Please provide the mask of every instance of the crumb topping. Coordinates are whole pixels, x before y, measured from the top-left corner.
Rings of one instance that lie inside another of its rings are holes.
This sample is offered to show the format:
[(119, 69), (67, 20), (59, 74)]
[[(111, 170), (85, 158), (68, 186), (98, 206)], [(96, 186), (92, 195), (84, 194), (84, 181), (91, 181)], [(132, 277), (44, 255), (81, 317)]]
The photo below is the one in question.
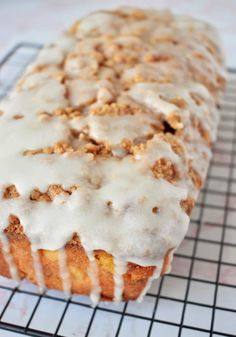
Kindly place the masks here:
[(35, 201), (44, 201), (49, 202), (53, 201), (55, 197), (61, 194), (70, 195), (80, 187), (75, 185), (66, 190), (60, 185), (50, 185), (47, 190), (46, 192), (42, 192), (37, 188), (34, 189), (30, 194), (30, 200)]
[(155, 214), (159, 213), (158, 212), (158, 207), (156, 205), (154, 208), (153, 206), (152, 212)]
[(11, 185), (7, 187), (6, 187), (3, 193), (3, 198), (6, 199), (11, 199), (18, 198), (20, 195), (18, 191), (17, 190), (15, 185)]
[(127, 104), (115, 102), (110, 104), (105, 104), (99, 107), (95, 107), (95, 108), (91, 110), (91, 113), (95, 115), (101, 115), (99, 116), (108, 115), (112, 115), (110, 116), (117, 115), (132, 115), (140, 113), (144, 113), (144, 107), (143, 110), (141, 106), (134, 103), (132, 104)]
[(23, 232), (35, 242), (39, 242), (37, 249), (59, 249), (69, 240), (80, 241), (89, 253), (100, 248), (116, 256), (144, 258), (151, 257), (160, 262), (168, 250), (179, 245), (186, 232), (190, 215), (199, 191), (204, 181), (211, 153), (211, 146), (216, 136), (218, 113), (216, 109), (220, 93), (225, 85), (225, 77), (217, 38), (213, 29), (206, 24), (190, 18), (172, 15), (169, 11), (142, 10), (130, 8), (124, 8), (113, 11), (96, 12), (78, 21), (54, 43), (43, 48), (35, 60), (27, 69), (7, 99), (0, 103), (0, 136), (1, 140), (0, 159), (0, 183), (2, 190), (0, 213), (0, 230)]
[(188, 172), (191, 179), (193, 183), (196, 187), (198, 189), (200, 189), (202, 186), (203, 182), (201, 177), (197, 171), (192, 167), (192, 163), (190, 160), (189, 164), (189, 168)]
[(181, 206), (186, 213), (186, 214), (190, 216), (195, 205), (195, 202), (193, 198), (190, 197), (186, 199), (181, 201)]
[(176, 168), (174, 164), (169, 160), (164, 159), (166, 158), (162, 158), (158, 160), (157, 160), (152, 168), (152, 171), (155, 177), (155, 178), (160, 179), (160, 178), (165, 179), (171, 183), (175, 183), (179, 178), (179, 173)]

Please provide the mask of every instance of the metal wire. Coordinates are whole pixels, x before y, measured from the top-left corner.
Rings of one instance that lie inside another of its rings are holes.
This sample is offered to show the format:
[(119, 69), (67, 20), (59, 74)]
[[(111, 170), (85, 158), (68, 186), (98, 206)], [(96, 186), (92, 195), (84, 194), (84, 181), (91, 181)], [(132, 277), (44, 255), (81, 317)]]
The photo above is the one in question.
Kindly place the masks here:
[[(36, 287), (24, 282), (19, 286), (15, 286), (13, 282), (0, 277), (0, 331), (7, 330), (30, 336), (108, 336), (121, 337), (134, 335), (145, 337), (166, 336), (176, 337), (203, 336), (218, 336), (231, 337), (236, 336), (236, 159), (236, 70), (229, 69), (229, 82), (221, 108), (221, 117), (218, 140), (214, 148), (214, 155), (210, 166), (206, 183), (200, 194), (191, 222), (189, 231), (182, 246), (175, 256), (172, 273), (163, 277), (153, 285), (141, 305), (132, 302), (120, 304), (99, 304), (96, 308), (92, 308), (87, 298), (77, 295), (65, 300), (60, 292), (48, 290), (43, 294), (38, 293)], [(12, 48), (0, 62), (0, 98), (8, 92), (27, 65), (37, 55), (40, 45), (31, 43), (20, 43)]]

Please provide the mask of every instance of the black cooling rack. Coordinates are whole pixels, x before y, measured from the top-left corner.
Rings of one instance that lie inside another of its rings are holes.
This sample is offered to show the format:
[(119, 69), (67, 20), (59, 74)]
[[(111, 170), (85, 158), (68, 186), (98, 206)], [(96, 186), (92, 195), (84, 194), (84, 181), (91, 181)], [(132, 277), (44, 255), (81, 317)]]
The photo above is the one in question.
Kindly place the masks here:
[[(221, 121), (219, 127), (219, 136), (214, 148), (214, 153), (205, 187), (201, 192), (195, 209), (193, 213), (189, 230), (185, 239), (174, 259), (172, 272), (154, 283), (141, 305), (133, 302), (118, 304), (100, 304), (95, 308), (91, 307), (88, 298), (81, 296), (73, 296), (69, 299), (65, 299), (62, 293), (50, 290), (43, 294), (39, 294), (36, 287), (24, 281), (18, 286), (12, 281), (0, 277), (0, 336), (19, 336), (18, 334), (34, 336), (55, 336), (78, 337), (91, 336), (128, 337), (132, 336), (139, 337), (208, 337), (219, 336), (223, 337), (236, 336), (236, 71), (232, 69), (229, 72), (229, 80), (226, 92), (221, 107)], [(5, 95), (26, 67), (38, 52), (40, 45), (29, 43), (20, 43), (10, 50), (0, 63), (0, 98)]]

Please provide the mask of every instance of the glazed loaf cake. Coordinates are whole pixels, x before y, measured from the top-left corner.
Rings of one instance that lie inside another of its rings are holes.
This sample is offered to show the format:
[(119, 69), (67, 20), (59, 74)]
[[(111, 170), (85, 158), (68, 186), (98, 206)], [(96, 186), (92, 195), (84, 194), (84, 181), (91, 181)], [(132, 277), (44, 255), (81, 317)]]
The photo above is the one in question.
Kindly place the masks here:
[(118, 10), (95, 12), (75, 23), (71, 28), (52, 44), (45, 46), (28, 68), (8, 97), (0, 105), (0, 136), (1, 140), (0, 159), (0, 187), (1, 191), (0, 210), (0, 274), (17, 280), (26, 278), (37, 284), (42, 291), (46, 287), (63, 290), (68, 294), (72, 293), (89, 294), (94, 302), (100, 299), (115, 300), (141, 299), (150, 285), (152, 279), (169, 271), (173, 253), (183, 239), (189, 224), (189, 218), (200, 189), (203, 185), (211, 155), (211, 146), (215, 139), (219, 116), (218, 105), (220, 94), (224, 90), (225, 76), (216, 33), (209, 25), (189, 17), (172, 15), (169, 11), (144, 10), (132, 8), (123, 8)]

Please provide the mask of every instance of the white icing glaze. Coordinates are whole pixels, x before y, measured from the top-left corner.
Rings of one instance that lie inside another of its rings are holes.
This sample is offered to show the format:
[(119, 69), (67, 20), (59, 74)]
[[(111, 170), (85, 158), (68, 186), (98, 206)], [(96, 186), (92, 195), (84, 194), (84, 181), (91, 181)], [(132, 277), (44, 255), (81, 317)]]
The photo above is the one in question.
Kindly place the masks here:
[[(77, 232), (83, 237), (90, 250), (103, 248), (108, 251), (112, 251), (117, 255), (123, 254), (129, 257), (156, 256), (165, 254), (166, 249), (170, 246), (178, 246), (187, 228), (188, 217), (180, 207), (180, 201), (186, 198), (187, 194), (186, 188), (174, 186), (166, 181), (154, 179), (148, 171), (148, 167), (153, 165), (154, 161), (163, 156), (173, 158), (173, 161), (178, 161), (179, 157), (172, 152), (169, 145), (163, 142), (159, 144), (156, 140), (149, 154), (141, 155), (134, 160), (128, 157), (124, 158), (122, 161), (114, 160), (105, 161), (100, 163), (100, 171), (94, 164), (91, 168), (94, 180), (88, 184), (84, 178), (84, 184), (81, 179), (81, 188), (65, 200), (55, 199), (53, 203), (39, 202), (27, 202), (27, 197), (13, 200), (3, 200), (4, 207), (1, 211), (1, 222), (2, 226), (6, 225), (9, 212), (18, 215), (22, 221), (26, 234), (31, 238), (40, 240), (40, 247), (46, 249), (58, 249), (71, 238), (72, 233)], [(41, 171), (34, 170), (39, 186), (46, 185)], [(152, 213), (152, 208), (157, 205), (162, 211), (162, 217)], [(28, 181), (27, 190), (31, 190), (34, 182)], [(54, 161), (56, 171), (58, 164), (61, 168), (62, 161)], [(112, 201), (112, 210), (108, 209), (107, 204), (108, 200)], [(71, 171), (70, 166), (70, 160), (66, 160), (68, 166), (67, 173)], [(71, 226), (65, 226), (64, 217)], [(163, 221), (171, 225), (162, 227)], [(50, 223), (50, 235), (48, 235), (48, 223)], [(101, 172), (110, 172), (105, 177)], [(170, 204), (168, 208), (165, 207), (167, 200)], [(76, 182), (72, 180), (69, 187)], [(46, 182), (50, 181), (46, 176)], [(128, 234), (132, 231), (132, 237)], [(158, 248), (158, 242), (162, 243)], [(88, 170), (85, 175), (89, 176)], [(16, 185), (21, 192), (20, 186)], [(176, 221), (173, 223), (173, 216)]]
[(106, 89), (111, 93), (113, 89), (112, 84), (107, 80), (95, 81), (81, 80), (73, 79), (75, 80), (71, 80), (67, 81), (67, 87), (69, 91), (69, 101), (72, 106), (79, 106), (85, 104), (91, 103), (97, 99), (101, 101), (102, 100), (103, 101), (101, 97), (99, 97), (99, 92), (101, 96), (101, 89)]
[(45, 288), (44, 276), (39, 254), (38, 250), (35, 243), (34, 244), (32, 239), (31, 242), (31, 254), (33, 262), (34, 270), (37, 284), (39, 292), (42, 293), (44, 292)]
[(132, 140), (141, 136), (152, 134), (153, 128), (151, 125), (155, 123), (155, 118), (147, 115), (111, 116), (96, 116), (92, 115), (87, 118), (88, 122), (87, 124), (90, 129), (90, 134), (95, 140), (100, 141), (104, 141), (110, 144), (118, 144), (124, 139), (128, 139)]
[(118, 29), (119, 29), (123, 22), (123, 20), (107, 12), (95, 12), (81, 20), (79, 24), (79, 29), (81, 32), (86, 34), (91, 33), (95, 30), (100, 33), (111, 34), (111, 35), (117, 33)]
[[(204, 120), (204, 127), (211, 133), (216, 134), (216, 123), (215, 119), (217, 116), (212, 98), (207, 90), (203, 85), (191, 82), (189, 83), (185, 83), (185, 86), (181, 85), (171, 84), (166, 84), (140, 83), (133, 86), (129, 92), (129, 95), (134, 99), (150, 108), (157, 113), (162, 114), (166, 116), (174, 112), (181, 114), (182, 119), (185, 123), (189, 121), (190, 117), (190, 113), (192, 113), (200, 119), (198, 120)], [(174, 104), (167, 101), (176, 97), (181, 97), (187, 104), (187, 108), (181, 109)], [(200, 95), (205, 101), (201, 107), (196, 105), (191, 97), (191, 93), (196, 93)], [(208, 114), (210, 113), (206, 110), (210, 108), (211, 118)], [(213, 120), (212, 116), (216, 117)]]
[(72, 36), (67, 34), (62, 34), (53, 44), (53, 45), (60, 49), (63, 53), (64, 55), (68, 53), (75, 47), (77, 42), (76, 38)]
[(89, 260), (88, 275), (89, 276), (91, 285), (90, 298), (93, 304), (95, 305), (99, 302), (101, 294), (101, 289), (99, 283), (98, 267), (93, 252), (86, 249), (86, 253)]
[(56, 46), (51, 46), (43, 48), (41, 51), (40, 51), (36, 61), (35, 61), (34, 65), (56, 65), (60, 64), (63, 60), (63, 53), (60, 48), (59, 48)]
[(63, 290), (66, 297), (67, 298), (69, 298), (71, 294), (71, 288), (70, 277), (67, 266), (67, 259), (66, 250), (63, 248), (61, 248), (58, 252), (58, 260), (59, 264), (60, 274), (62, 280), (63, 286)]
[(124, 282), (123, 275), (126, 273), (127, 269), (127, 261), (120, 258), (114, 258), (114, 268), (115, 266), (114, 275), (114, 299), (112, 299), (116, 302), (120, 302), (122, 299), (123, 292), (124, 288)]
[(19, 278), (18, 274), (17, 269), (10, 253), (10, 248), (8, 239), (6, 235), (2, 232), (1, 234), (0, 232), (0, 240), (2, 248), (2, 252), (5, 260), (8, 266), (11, 277), (16, 283), (17, 284), (18, 284), (20, 279)]
[(145, 105), (151, 109), (158, 113), (162, 113), (167, 115), (174, 112), (180, 110), (173, 104), (169, 103), (161, 98), (162, 93), (157, 90), (157, 86), (159, 85), (153, 84), (145, 83), (141, 83), (132, 87), (130, 91), (130, 96), (134, 99)]
[(171, 264), (173, 260), (174, 254), (175, 249), (173, 249), (173, 251), (172, 249), (170, 253), (169, 251), (168, 258), (168, 263), (167, 267), (165, 271), (165, 274), (169, 274), (171, 271)]
[[(87, 55), (81, 56), (80, 54), (79, 58), (77, 54), (74, 54), (67, 58), (65, 65), (65, 71), (68, 76), (72, 78), (79, 77), (83, 77), (87, 78), (88, 74), (92, 74), (96, 73), (99, 67), (98, 59), (97, 61), (96, 58), (90, 57), (88, 59)], [(75, 82), (71, 84), (73, 85), (74, 84), (75, 86)], [(93, 86), (93, 83), (90, 84)], [(77, 86), (80, 87), (80, 85)]]
[[(1, 119), (1, 124), (8, 120), (9, 128), (10, 126), (9, 119), (15, 115), (22, 114), (27, 117), (33, 119), (34, 115), (38, 113), (46, 111), (51, 112), (55, 111), (58, 107), (62, 108), (67, 105), (67, 101), (64, 96), (65, 96), (65, 87), (55, 80), (48, 80), (34, 90), (26, 91), (18, 92), (20, 91), (13, 91), (8, 99), (0, 103), (0, 109), (7, 112), (3, 115)], [(35, 118), (34, 123), (39, 122)], [(22, 131), (26, 130), (26, 125)], [(24, 123), (23, 119), (20, 123)]]
[(43, 69), (39, 72), (26, 73), (20, 80), (18, 89), (19, 91), (24, 90), (30, 90), (37, 89), (42, 86), (46, 84), (48, 80), (55, 79), (58, 74), (59, 76), (60, 72), (58, 68), (54, 66), (51, 66), (44, 69)]

